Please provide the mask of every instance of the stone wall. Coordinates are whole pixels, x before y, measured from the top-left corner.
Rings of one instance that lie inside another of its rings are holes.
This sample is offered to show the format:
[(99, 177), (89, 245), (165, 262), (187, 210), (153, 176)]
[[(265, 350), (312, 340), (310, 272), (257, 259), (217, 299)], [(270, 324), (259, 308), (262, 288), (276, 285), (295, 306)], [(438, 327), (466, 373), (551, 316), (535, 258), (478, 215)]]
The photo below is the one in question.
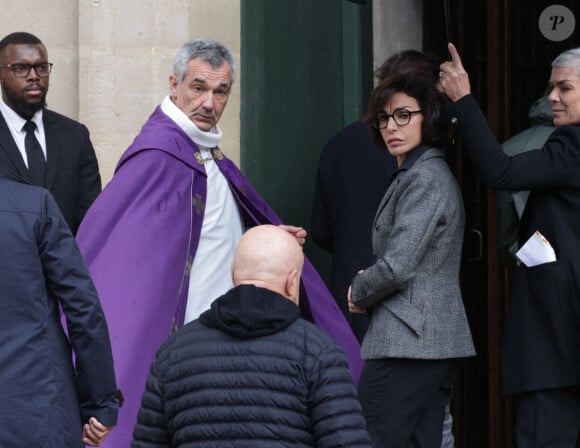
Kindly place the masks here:
[(389, 56), (400, 51), (409, 49), (422, 50), (422, 41), (423, 37), (422, 28), (422, 0), (373, 0), (373, 51), (374, 69), (378, 68)]
[[(120, 155), (131, 142), (148, 116), (168, 92), (168, 81), (174, 54), (181, 44), (193, 37), (209, 37), (220, 41), (228, 46), (236, 58), (239, 78), (240, 32), (240, 0), (54, 0), (50, 2), (39, 0), (3, 0), (0, 9), (0, 38), (14, 31), (27, 31), (36, 35), (46, 44), (50, 62), (54, 63), (47, 102), (49, 108), (81, 121), (89, 128), (99, 161), (104, 184), (109, 181)], [(239, 82), (237, 82), (220, 124), (224, 133), (221, 147), (235, 162), (239, 163)]]

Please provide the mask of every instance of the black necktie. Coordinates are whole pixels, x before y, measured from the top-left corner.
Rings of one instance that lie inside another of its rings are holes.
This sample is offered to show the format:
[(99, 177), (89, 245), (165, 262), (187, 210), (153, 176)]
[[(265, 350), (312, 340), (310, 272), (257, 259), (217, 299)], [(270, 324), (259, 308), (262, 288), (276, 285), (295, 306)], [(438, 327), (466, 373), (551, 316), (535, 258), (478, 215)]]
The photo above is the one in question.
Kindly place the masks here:
[(27, 120), (23, 128), (26, 132), (25, 143), (25, 148), (28, 160), (28, 167), (32, 183), (37, 186), (45, 187), (46, 163), (42, 148), (35, 136), (36, 123)]

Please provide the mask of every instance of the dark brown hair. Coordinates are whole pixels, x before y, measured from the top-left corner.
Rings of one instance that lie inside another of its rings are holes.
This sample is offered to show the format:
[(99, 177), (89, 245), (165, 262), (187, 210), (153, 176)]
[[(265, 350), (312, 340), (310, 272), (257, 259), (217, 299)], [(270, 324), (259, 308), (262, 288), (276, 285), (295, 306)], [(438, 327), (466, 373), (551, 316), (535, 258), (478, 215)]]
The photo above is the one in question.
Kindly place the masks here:
[(391, 56), (375, 71), (375, 75), (380, 83), (389, 77), (404, 75), (411, 75), (409, 76), (420, 75), (432, 79), (434, 83), (438, 81), (440, 61), (434, 56), (415, 50), (410, 49), (395, 53)]
[[(370, 124), (380, 113), (384, 112), (384, 107), (396, 93), (403, 93), (413, 98), (417, 101), (422, 112), (423, 119), (422, 126), (422, 144), (442, 148), (446, 146), (450, 132), (450, 122), (445, 112), (445, 99), (437, 90), (432, 78), (416, 74), (412, 76), (401, 75), (387, 78), (382, 82), (371, 92), (367, 113), (363, 121)], [(380, 147), (386, 148), (386, 145), (380, 131), (371, 126), (371, 132), (374, 142)]]

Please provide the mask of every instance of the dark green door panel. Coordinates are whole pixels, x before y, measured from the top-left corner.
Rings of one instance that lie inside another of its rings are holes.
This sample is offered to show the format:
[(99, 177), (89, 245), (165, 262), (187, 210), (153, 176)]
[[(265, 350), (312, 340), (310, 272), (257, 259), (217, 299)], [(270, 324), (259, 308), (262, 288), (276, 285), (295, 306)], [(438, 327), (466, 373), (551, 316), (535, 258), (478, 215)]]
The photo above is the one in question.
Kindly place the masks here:
[[(359, 118), (365, 109), (368, 93), (372, 87), (372, 53), (371, 2), (363, 6), (343, 0), (241, 0), (242, 41), (241, 52), (241, 167), (254, 186), (286, 223), (308, 227), (314, 184), (320, 151), (325, 141), (345, 125)], [(310, 241), (305, 250), (324, 272), (323, 258)]]

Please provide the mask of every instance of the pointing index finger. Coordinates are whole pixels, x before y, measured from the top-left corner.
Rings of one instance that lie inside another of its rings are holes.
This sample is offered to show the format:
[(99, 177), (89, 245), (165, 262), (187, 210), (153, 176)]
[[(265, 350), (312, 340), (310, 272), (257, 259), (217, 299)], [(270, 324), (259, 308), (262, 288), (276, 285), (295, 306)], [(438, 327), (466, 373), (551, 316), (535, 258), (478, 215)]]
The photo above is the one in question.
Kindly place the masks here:
[(453, 66), (457, 69), (464, 70), (461, 59), (458, 53), (456, 48), (453, 43), (448, 43), (448, 49), (452, 59)]

